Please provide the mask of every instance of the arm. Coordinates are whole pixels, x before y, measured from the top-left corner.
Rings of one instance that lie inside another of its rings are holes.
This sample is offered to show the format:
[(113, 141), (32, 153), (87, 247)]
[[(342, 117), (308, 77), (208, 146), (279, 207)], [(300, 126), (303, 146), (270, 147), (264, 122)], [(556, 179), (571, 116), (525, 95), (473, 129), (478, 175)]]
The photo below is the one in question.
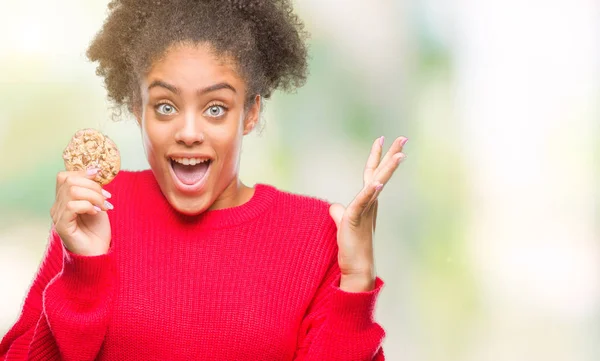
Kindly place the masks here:
[[(381, 361), (385, 360), (381, 343), (386, 334), (381, 326), (374, 321), (374, 310), (377, 297), (384, 283), (380, 278), (376, 278), (374, 289), (366, 292), (346, 292), (340, 288), (340, 271), (337, 260), (337, 252), (333, 252), (328, 270), (311, 303), (301, 323), (297, 350), (293, 361), (315, 361), (320, 360), (335, 361)], [(335, 224), (330, 221), (327, 233), (328, 242), (336, 243), (336, 231)]]
[(0, 343), (0, 360), (93, 360), (100, 350), (108, 324), (113, 291), (114, 267), (111, 253), (90, 257), (76, 255), (65, 249), (58, 234), (52, 229), (46, 253), (32, 285), (26, 297), (20, 317), (14, 326), (9, 330)]
[(373, 314), (376, 298), (383, 285), (382, 280), (375, 275), (373, 244), (373, 233), (375, 229), (377, 212), (377, 197), (406, 155), (401, 152), (408, 138), (400, 137), (395, 140), (385, 156), (381, 160), (384, 138), (382, 137), (374, 141), (363, 175), (364, 187), (347, 208), (339, 204), (335, 204), (330, 207), (329, 212), (334, 222), (329, 223), (324, 239), (338, 245), (331, 264), (302, 324), (295, 361), (323, 360), (358, 361), (384, 360), (383, 352), (380, 346), (385, 333), (381, 327), (373, 321)]

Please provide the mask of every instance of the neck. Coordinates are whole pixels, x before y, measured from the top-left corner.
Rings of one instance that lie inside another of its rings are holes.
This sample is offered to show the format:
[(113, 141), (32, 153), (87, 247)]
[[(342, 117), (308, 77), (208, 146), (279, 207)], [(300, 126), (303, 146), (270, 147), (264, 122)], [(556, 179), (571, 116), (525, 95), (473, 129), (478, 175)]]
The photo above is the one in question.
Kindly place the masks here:
[(216, 210), (220, 209), (236, 207), (241, 205), (249, 201), (252, 197), (254, 193), (254, 189), (249, 187), (245, 185), (240, 181), (238, 176), (236, 175), (230, 183), (226, 187), (208, 209), (209, 210)]

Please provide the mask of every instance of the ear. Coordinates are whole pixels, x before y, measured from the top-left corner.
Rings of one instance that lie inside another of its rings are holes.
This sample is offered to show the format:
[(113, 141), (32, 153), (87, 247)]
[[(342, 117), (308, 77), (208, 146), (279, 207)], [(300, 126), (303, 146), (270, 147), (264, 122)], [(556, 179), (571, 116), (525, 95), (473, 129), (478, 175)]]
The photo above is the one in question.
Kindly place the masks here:
[(254, 128), (258, 122), (260, 113), (261, 96), (258, 93), (255, 97), (253, 102), (246, 114), (244, 121), (244, 128), (243, 135), (249, 134)]

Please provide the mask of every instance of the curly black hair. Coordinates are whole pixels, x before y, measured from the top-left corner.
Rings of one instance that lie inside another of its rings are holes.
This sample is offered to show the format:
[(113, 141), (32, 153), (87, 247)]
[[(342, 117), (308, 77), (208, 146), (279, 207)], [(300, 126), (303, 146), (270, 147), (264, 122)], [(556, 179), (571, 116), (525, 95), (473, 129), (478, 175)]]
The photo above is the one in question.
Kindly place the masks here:
[(135, 104), (141, 100), (139, 82), (155, 61), (161, 58), (171, 45), (190, 43), (194, 44), (209, 43), (217, 55), (231, 57), (236, 63), (236, 69), (247, 83), (247, 106), (257, 93), (267, 100), (276, 88), (291, 92), (305, 83), (307, 75), (307, 40), (309, 35), (304, 29), (304, 25), (295, 13), (290, 0), (112, 0), (108, 6), (108, 15), (103, 26), (91, 43), (86, 53), (89, 60), (98, 62), (96, 74), (103, 77), (109, 98), (116, 106), (112, 117), (116, 120), (124, 106), (132, 114)]

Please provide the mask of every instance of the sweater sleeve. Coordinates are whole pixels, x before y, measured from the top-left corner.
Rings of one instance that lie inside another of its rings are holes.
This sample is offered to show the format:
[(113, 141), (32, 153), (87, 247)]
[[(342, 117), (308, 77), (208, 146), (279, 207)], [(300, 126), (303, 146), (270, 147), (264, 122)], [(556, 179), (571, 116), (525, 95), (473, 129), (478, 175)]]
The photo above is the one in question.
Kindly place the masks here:
[(47, 250), (40, 267), (25, 299), (21, 314), (15, 325), (9, 330), (0, 343), (0, 360), (8, 361), (19, 360), (94, 360), (100, 350), (107, 328), (110, 314), (115, 272), (111, 252), (104, 255), (89, 257), (74, 254), (65, 249), (58, 234), (52, 229)]
[[(337, 247), (336, 245), (330, 264), (323, 280), (302, 321), (294, 361), (315, 361), (319, 360), (338, 361), (385, 361), (382, 345), (385, 334), (384, 329), (374, 321), (374, 311), (377, 297), (385, 283), (377, 276), (373, 291), (357, 293), (347, 292), (339, 288), (341, 276), (339, 266), (337, 262)], [(335, 224), (333, 230), (328, 230), (327, 238), (333, 237), (333, 241), (337, 245)]]

